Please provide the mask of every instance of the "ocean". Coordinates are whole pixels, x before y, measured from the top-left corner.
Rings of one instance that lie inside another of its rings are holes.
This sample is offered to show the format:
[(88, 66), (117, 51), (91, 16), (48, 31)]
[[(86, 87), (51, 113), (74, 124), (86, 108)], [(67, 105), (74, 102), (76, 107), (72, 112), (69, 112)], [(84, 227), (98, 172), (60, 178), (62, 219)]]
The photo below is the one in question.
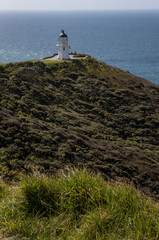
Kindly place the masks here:
[(6, 12), (0, 12), (0, 63), (12, 62), (43, 58), (57, 53), (57, 48), (56, 46), (61, 29), (64, 29), (68, 36), (72, 52), (87, 53), (99, 60), (103, 61), (110, 65), (129, 71), (133, 74), (149, 80), (159, 85), (159, 11), (141, 11), (94, 11), (90, 12), (86, 11), (80, 12), (76, 11), (72, 12)]

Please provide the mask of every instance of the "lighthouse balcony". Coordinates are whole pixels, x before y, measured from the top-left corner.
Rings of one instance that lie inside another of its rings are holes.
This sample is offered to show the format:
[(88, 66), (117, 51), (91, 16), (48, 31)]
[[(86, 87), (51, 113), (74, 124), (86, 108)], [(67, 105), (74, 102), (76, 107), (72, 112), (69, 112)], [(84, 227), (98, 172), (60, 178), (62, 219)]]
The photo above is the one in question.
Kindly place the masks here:
[(68, 43), (68, 40), (64, 39), (59, 39), (59, 41), (57, 42), (62, 43)]
[(55, 46), (60, 47), (68, 47), (69, 46), (68, 42), (66, 43), (59, 43)]

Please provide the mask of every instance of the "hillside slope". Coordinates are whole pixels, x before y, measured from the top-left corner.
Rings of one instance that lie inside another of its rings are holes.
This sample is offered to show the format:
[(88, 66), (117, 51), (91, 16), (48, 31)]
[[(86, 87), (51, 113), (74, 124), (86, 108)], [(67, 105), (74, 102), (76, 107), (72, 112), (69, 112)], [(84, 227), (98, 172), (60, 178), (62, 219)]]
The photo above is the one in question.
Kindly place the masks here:
[(106, 179), (119, 179), (132, 181), (137, 185), (146, 193), (158, 199), (159, 199), (159, 148), (158, 144), (159, 140), (159, 87), (145, 80), (96, 60), (92, 58), (87, 59), (70, 61), (56, 62), (47, 61), (43, 62), (29, 62), (1, 65), (0, 68), (0, 128), (0, 171), (4, 178), (11, 179), (18, 175), (22, 170), (27, 171), (36, 166), (47, 173), (54, 173), (59, 169), (68, 164), (78, 165), (83, 163), (88, 167), (101, 172)]

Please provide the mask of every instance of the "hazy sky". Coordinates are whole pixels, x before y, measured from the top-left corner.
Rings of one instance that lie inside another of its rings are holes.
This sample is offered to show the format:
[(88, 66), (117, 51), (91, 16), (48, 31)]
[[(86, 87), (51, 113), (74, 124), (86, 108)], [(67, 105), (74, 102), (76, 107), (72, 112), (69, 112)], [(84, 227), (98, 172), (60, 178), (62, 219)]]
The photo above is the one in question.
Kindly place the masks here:
[(122, 9), (159, 9), (159, 0), (0, 0), (0, 10), (93, 10)]

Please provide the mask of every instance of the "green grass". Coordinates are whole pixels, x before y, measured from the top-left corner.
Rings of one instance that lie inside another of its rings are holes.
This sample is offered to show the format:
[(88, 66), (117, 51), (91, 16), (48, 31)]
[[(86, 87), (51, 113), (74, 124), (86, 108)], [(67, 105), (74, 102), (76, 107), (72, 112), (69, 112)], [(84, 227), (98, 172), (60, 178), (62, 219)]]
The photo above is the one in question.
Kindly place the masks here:
[(0, 201), (5, 195), (6, 191), (6, 187), (4, 183), (1, 179), (0, 177)]
[(0, 207), (0, 239), (31, 239), (39, 239), (43, 240), (52, 239), (70, 239), (74, 240), (89, 239), (106, 239), (110, 240), (121, 239), (142, 240), (144, 239), (159, 240), (159, 208), (158, 204), (149, 199), (144, 196), (131, 185), (112, 183), (105, 182), (99, 174), (96, 175), (85, 170), (69, 169), (66, 171), (60, 172), (59, 177), (48, 177), (36, 172), (31, 175), (23, 176), (21, 182), (7, 189), (2, 181), (0, 185), (0, 193), (2, 188), (6, 188), (9, 194), (2, 195)]
[[(61, 63), (64, 61), (62, 60), (43, 60), (41, 61), (48, 65), (52, 65), (56, 64)], [(65, 59), (65, 61), (66, 61), (66, 60)]]

